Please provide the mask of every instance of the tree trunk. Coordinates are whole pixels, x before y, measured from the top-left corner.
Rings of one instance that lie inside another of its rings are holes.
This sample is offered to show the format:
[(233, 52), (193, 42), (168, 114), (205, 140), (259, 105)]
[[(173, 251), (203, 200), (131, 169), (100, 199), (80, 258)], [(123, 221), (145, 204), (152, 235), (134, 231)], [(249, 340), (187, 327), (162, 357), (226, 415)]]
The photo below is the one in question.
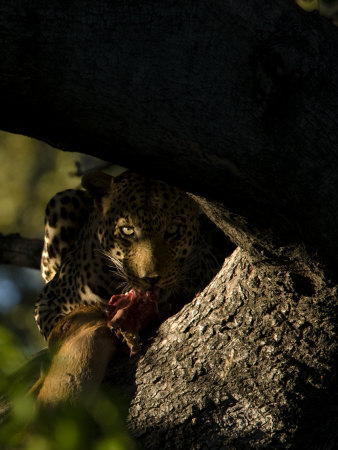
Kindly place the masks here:
[(335, 332), (337, 323), (336, 268), (338, 261), (338, 178), (337, 174), (338, 50), (338, 30), (326, 19), (300, 11), (291, 0), (185, 1), (74, 1), (69, 5), (57, 0), (0, 2), (0, 93), (4, 112), (0, 125), (4, 129), (37, 137), (65, 149), (82, 151), (165, 180), (194, 193), (204, 210), (240, 247), (226, 261), (221, 272), (205, 291), (174, 317), (163, 324), (143, 357), (113, 362), (113, 381), (131, 397), (130, 426), (146, 448), (191, 448), (292, 447), (330, 448), (337, 440), (336, 381), (337, 343)]
[(155, 339), (140, 360), (112, 362), (109, 380), (132, 398), (129, 421), (131, 429), (147, 449), (166, 448), (170, 449), (241, 448), (334, 448), (337, 441), (337, 396), (333, 366), (337, 351), (335, 332), (336, 289), (328, 285), (321, 272), (314, 267), (297, 271), (252, 264), (246, 254), (237, 248), (226, 261), (222, 270), (202, 294), (180, 312), (162, 325)]

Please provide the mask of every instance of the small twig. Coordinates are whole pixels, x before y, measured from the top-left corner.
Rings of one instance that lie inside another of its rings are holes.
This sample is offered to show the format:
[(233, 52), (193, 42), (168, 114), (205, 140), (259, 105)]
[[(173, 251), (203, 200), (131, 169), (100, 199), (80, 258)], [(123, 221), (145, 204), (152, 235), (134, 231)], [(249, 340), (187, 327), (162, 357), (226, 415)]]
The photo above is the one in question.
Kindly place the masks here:
[(19, 266), (22, 266), (39, 269), (42, 249), (43, 247), (43, 243), (42, 239), (37, 239), (25, 238), (17, 234), (4, 235), (0, 233), (0, 264), (11, 264)]

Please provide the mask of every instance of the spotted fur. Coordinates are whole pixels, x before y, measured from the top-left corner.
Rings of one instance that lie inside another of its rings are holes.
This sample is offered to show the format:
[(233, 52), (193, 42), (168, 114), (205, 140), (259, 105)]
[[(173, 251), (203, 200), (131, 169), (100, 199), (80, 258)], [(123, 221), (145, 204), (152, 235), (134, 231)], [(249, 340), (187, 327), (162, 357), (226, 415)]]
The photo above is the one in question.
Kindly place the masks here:
[(201, 217), (196, 203), (185, 193), (160, 181), (144, 178), (128, 171), (115, 179), (106, 174), (95, 172), (84, 177), (82, 183), (86, 190), (69, 190), (58, 193), (51, 199), (46, 210), (44, 250), (42, 257), (42, 274), (46, 284), (35, 307), (35, 318), (42, 334), (46, 339), (58, 320), (78, 306), (107, 302), (112, 295), (134, 289), (145, 290), (155, 287), (160, 289), (160, 300), (167, 301), (171, 298), (179, 298), (188, 301), (208, 282), (217, 271), (224, 256), (216, 257), (210, 242), (200, 234)]
[(51, 199), (47, 205), (45, 213), (45, 225), (44, 244), (41, 261), (41, 273), (45, 282), (51, 281), (59, 269), (62, 261), (70, 247), (74, 244), (78, 236), (78, 232), (82, 225), (88, 218), (90, 212), (93, 207), (93, 201), (85, 191), (69, 189), (58, 193)]

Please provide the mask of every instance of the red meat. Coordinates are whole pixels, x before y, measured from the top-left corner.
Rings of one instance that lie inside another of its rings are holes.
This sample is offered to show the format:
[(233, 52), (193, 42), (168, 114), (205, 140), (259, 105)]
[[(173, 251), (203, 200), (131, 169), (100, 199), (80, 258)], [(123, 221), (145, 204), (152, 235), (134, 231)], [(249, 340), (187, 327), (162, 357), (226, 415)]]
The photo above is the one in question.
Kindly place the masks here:
[(108, 320), (108, 326), (115, 331), (118, 337), (122, 336), (130, 349), (131, 354), (136, 353), (140, 348), (139, 332), (144, 329), (152, 322), (159, 319), (158, 304), (158, 290), (139, 291), (133, 289), (124, 294), (113, 295), (109, 301), (105, 310)]

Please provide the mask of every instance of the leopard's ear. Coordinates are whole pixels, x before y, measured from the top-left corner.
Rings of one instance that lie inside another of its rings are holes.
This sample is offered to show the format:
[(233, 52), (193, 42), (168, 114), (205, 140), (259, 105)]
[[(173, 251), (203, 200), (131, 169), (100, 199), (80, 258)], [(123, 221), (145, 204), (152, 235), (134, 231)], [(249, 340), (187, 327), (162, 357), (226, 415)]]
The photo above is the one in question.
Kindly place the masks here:
[(99, 200), (110, 192), (112, 181), (113, 183), (113, 177), (103, 172), (98, 171), (94, 171), (86, 174), (82, 178), (82, 185), (93, 199)]

